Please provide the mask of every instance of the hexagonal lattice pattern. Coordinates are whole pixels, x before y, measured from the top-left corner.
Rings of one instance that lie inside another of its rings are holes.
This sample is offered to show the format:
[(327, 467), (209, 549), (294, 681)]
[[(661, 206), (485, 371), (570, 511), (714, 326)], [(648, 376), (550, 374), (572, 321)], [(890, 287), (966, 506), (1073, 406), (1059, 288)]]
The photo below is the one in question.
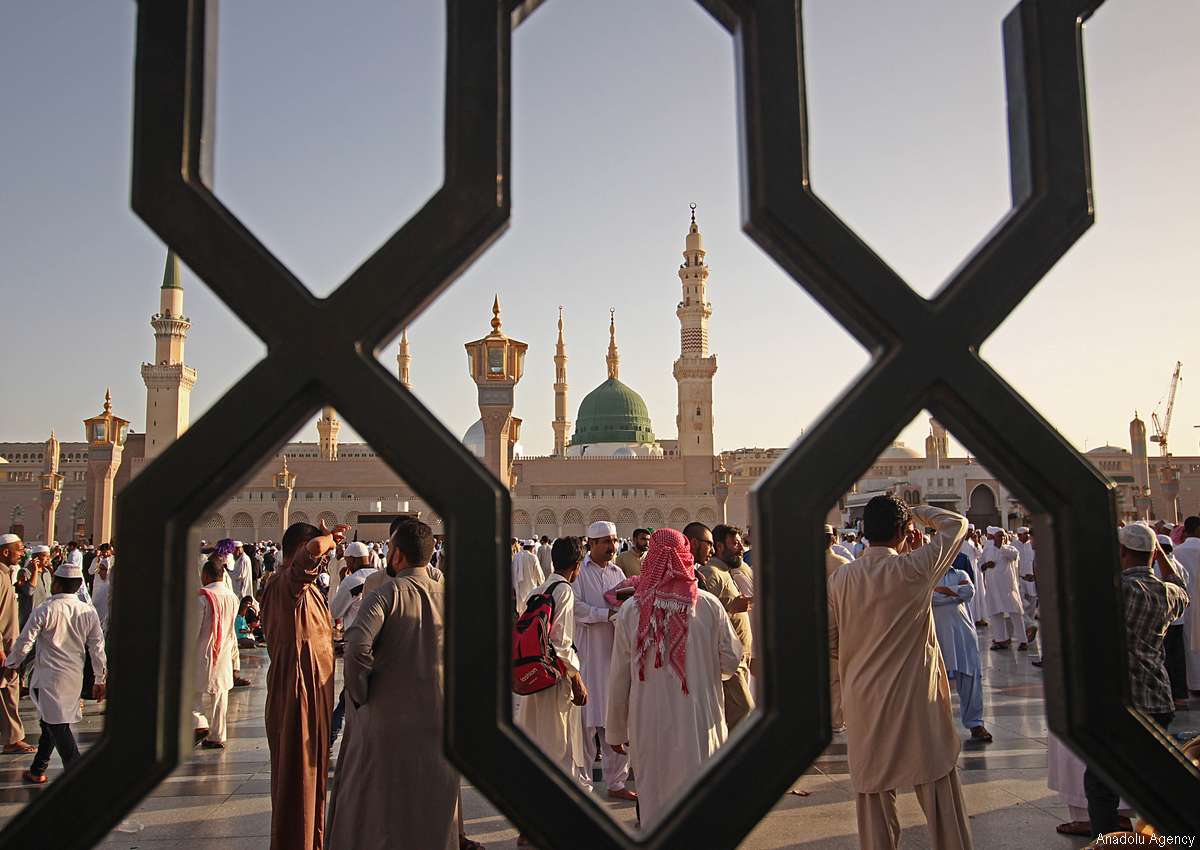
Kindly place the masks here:
[[(633, 841), (511, 727), (507, 679), (507, 492), (372, 358), (372, 349), (429, 301), (503, 229), (508, 219), (510, 29), (539, 2), (447, 0), (446, 182), (429, 203), (325, 301), (317, 301), (210, 193), (216, 0), (157, 0), (138, 7), (133, 208), (268, 345), (270, 354), (121, 494), (118, 513), (123, 560), (111, 621), (112, 691), (104, 736), (80, 763), (13, 820), (2, 836), (12, 846), (84, 847), (93, 843), (177, 764), (185, 750), (182, 691), (190, 671), (181, 625), (188, 609), (186, 569), (160, 567), (187, 563), (187, 528), (323, 403), (332, 403), (445, 518), (456, 580), (448, 584), (447, 697), (449, 754), (471, 779), (534, 838), (555, 846), (620, 847)], [(926, 406), (1039, 512), (1037, 529), (1057, 541), (1040, 566), (1046, 639), (1047, 702), (1052, 728), (1069, 739), (1164, 828), (1198, 832), (1194, 773), (1125, 708), (1112, 660), (1124, 661), (1115, 581), (1097, 581), (1089, 569), (1115, 571), (1112, 498), (1103, 481), (973, 351), (1092, 222), (1079, 30), (1101, 0), (1024, 0), (1005, 21), (1014, 209), (931, 302), (918, 297), (815, 197), (809, 183), (800, 14), (795, 1), (700, 0), (735, 37), (742, 91), (743, 182), (747, 231), (877, 356), (871, 370), (757, 489), (754, 512), (763, 554), (760, 642), (769, 649), (760, 718), (715, 759), (702, 784), (638, 842), (646, 847), (734, 846), (829, 740), (823, 570), (817, 531), (825, 510), (853, 481), (856, 470), (837, 458), (875, 458), (902, 423)], [(810, 570), (773, 570), (770, 554), (796, 550), (809, 552)], [(1106, 612), (1112, 628), (1081, 634), (1098, 612)], [(251, 404), (272, 413), (261, 423), (236, 415)], [(811, 600), (813, 617), (791, 617), (797, 598)], [(783, 660), (783, 646), (812, 650)], [(321, 349), (309, 344), (313, 328), (321, 328)], [(706, 816), (720, 798), (722, 818)]]

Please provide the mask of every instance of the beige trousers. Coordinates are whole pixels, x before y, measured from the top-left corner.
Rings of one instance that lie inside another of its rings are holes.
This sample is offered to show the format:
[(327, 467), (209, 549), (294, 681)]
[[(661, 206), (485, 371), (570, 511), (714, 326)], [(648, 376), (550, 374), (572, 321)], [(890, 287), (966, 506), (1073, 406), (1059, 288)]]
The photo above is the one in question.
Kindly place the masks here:
[(195, 729), (209, 729), (206, 740), (223, 743), (227, 740), (227, 721), (228, 691), (223, 690), (216, 694), (200, 692), (196, 694), (193, 715)]
[(722, 681), (727, 729), (731, 732), (738, 723), (746, 717), (754, 707), (755, 703), (749, 685), (749, 671), (748, 660), (744, 660), (735, 673), (729, 679)]
[[(973, 845), (960, 783), (956, 769), (940, 779), (915, 786), (914, 790), (927, 821), (932, 850), (972, 850)], [(892, 789), (884, 792), (857, 795), (856, 806), (860, 847), (864, 850), (895, 850), (898, 846), (901, 832), (896, 807), (896, 791)]]
[(0, 670), (0, 745), (6, 746), (10, 744), (24, 740), (25, 734), (19, 712), (20, 676), (15, 670), (9, 673)]

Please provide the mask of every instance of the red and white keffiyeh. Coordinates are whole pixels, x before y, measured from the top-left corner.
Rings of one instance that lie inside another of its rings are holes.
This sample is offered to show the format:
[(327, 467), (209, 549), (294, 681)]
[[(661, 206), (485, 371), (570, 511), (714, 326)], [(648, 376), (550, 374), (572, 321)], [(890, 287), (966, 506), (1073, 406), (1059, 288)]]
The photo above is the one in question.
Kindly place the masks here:
[(698, 594), (693, 557), (686, 537), (674, 529), (665, 528), (655, 531), (651, 538), (634, 596), (639, 605), (639, 621), (635, 651), (637, 655), (639, 679), (643, 681), (646, 658), (653, 647), (655, 654), (654, 667), (663, 667), (664, 654), (681, 680), (683, 693), (688, 694), (686, 671), (686, 647), (691, 614)]

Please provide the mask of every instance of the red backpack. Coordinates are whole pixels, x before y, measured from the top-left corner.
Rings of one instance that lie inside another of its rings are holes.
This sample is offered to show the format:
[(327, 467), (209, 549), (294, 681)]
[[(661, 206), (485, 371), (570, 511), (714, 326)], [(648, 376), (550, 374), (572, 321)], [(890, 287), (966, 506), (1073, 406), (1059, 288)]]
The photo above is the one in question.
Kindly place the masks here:
[(558, 584), (569, 583), (563, 580), (548, 586), (544, 592), (532, 594), (528, 599), (526, 609), (514, 623), (512, 641), (512, 675), (511, 688), (514, 694), (529, 695), (555, 686), (566, 671), (562, 661), (557, 656), (551, 643), (550, 635), (556, 606), (552, 591)]

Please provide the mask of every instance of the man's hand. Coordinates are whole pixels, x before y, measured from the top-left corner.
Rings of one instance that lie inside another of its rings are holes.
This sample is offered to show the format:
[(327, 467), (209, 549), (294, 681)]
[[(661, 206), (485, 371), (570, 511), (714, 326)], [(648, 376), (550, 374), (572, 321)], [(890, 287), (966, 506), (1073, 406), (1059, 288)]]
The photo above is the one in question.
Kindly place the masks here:
[(981, 570), (985, 570), (990, 569), (995, 567), (995, 561), (989, 561), (981, 564), (980, 567)]
[(953, 590), (949, 588), (942, 586), (938, 586), (934, 588), (934, 592), (944, 595), (957, 598), (957, 593)]
[(626, 745), (622, 744), (616, 745), (610, 745), (613, 752), (623, 755), (627, 753)]
[(1031, 582), (1035, 582), (1035, 576), (1031, 573), (1027, 574), (1023, 574), (1021, 577), (1024, 581)]
[(306, 549), (313, 560), (319, 560), (336, 547), (339, 543), (344, 541), (346, 533), (350, 530), (351, 526), (347, 524), (337, 524), (330, 530), (322, 519), (320, 525), (321, 534), (307, 542)]
[(97, 701), (104, 699), (106, 694), (106, 683), (95, 683), (93, 686), (92, 693), (93, 699)]
[(579, 672), (572, 671), (568, 674), (572, 690), (572, 703), (577, 706), (583, 706), (587, 704), (588, 698), (588, 691)]
[(727, 607), (727, 613), (732, 614), (737, 614), (746, 612), (751, 608), (752, 602), (752, 597), (748, 597), (743, 595), (732, 600)]

